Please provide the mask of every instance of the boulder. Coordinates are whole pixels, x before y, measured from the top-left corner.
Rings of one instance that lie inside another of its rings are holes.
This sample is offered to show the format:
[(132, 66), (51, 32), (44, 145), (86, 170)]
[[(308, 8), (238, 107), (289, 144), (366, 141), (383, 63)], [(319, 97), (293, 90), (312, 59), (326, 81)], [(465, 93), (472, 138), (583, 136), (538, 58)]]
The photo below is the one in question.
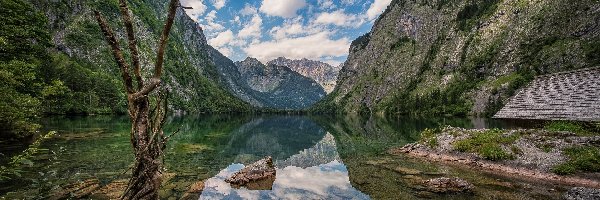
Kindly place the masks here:
[(271, 187), (276, 175), (276, 170), (273, 164), (272, 158), (269, 156), (254, 163), (245, 167), (239, 171), (235, 173), (229, 178), (224, 181), (229, 183), (235, 187), (246, 186), (257, 186), (261, 188), (270, 188), (269, 183), (270, 182)]
[(427, 191), (437, 193), (451, 193), (470, 192), (474, 189), (474, 185), (462, 179), (458, 178), (452, 178), (442, 177), (440, 178), (430, 179), (423, 182), (423, 184)]

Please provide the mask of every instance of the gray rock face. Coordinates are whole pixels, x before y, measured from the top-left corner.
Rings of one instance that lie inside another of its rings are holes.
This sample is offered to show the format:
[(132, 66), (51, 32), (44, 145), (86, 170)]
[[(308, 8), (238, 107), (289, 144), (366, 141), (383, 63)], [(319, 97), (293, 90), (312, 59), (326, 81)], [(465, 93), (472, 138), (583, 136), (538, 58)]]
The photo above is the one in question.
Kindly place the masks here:
[(494, 118), (534, 119), (555, 120), (600, 121), (600, 67), (550, 74), (538, 77), (526, 87), (519, 91), (515, 96), (511, 98), (509, 103), (496, 114)]
[(461, 104), (471, 108), (471, 115), (484, 114), (493, 102), (505, 100), (510, 97), (507, 78), (519, 73), (520, 69), (527, 68), (538, 74), (544, 74), (582, 68), (598, 66), (599, 61), (596, 55), (600, 54), (599, 44), (600, 38), (600, 4), (591, 0), (580, 1), (556, 0), (528, 1), (522, 4), (515, 0), (476, 2), (467, 0), (451, 1), (399, 1), (395, 0), (375, 22), (371, 31), (352, 42), (348, 58), (339, 74), (337, 85), (327, 102), (318, 105), (334, 105), (344, 111), (352, 113), (367, 110), (374, 112), (387, 112), (389, 108), (406, 102), (397, 100), (405, 96), (427, 96), (438, 90), (443, 92), (451, 86), (459, 87), (458, 98), (467, 103)]
[(564, 198), (567, 200), (600, 200), (600, 190), (598, 189), (586, 188), (580, 187), (576, 187), (571, 189), (566, 193), (564, 194)]
[(302, 75), (310, 78), (314, 80), (321, 85), (326, 92), (331, 93), (336, 85), (337, 77), (341, 66), (337, 66), (335, 67), (323, 62), (310, 60), (306, 59), (297, 60), (293, 60), (282, 57), (276, 59), (267, 63), (279, 66), (283, 66), (287, 67), (296, 72)]

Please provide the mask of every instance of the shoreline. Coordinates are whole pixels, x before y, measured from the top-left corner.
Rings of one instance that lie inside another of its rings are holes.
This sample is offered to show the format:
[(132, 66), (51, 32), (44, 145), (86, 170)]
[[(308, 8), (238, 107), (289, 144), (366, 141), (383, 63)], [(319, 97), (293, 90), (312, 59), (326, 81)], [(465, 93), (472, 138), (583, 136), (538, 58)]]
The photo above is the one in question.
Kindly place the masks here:
[(439, 152), (415, 148), (414, 146), (421, 144), (412, 143), (402, 147), (389, 149), (388, 152), (393, 155), (404, 155), (415, 158), (424, 159), (429, 161), (465, 167), (472, 169), (483, 170), (481, 171), (507, 177), (520, 179), (527, 178), (534, 178), (539, 180), (548, 181), (557, 184), (565, 185), (573, 187), (586, 187), (600, 189), (600, 180), (588, 179), (576, 176), (563, 176), (538, 170), (527, 169), (522, 167), (510, 166), (511, 165), (497, 163), (479, 158), (472, 157), (450, 153)]
[[(502, 130), (496, 129), (468, 129), (449, 127), (434, 129), (427, 129), (421, 133), (421, 140), (404, 146), (388, 149), (387, 153), (394, 155), (401, 155), (424, 160), (464, 167), (502, 176), (521, 179), (535, 179), (551, 183), (574, 187), (584, 187), (600, 189), (600, 173), (594, 170), (572, 170), (567, 173), (555, 170), (566, 165), (570, 165), (573, 158), (573, 149), (588, 147), (597, 150), (600, 143), (600, 136), (594, 135), (578, 135), (572, 132), (550, 131), (535, 129)], [(585, 163), (595, 165), (597, 157), (585, 157), (590, 155), (576, 154), (576, 158), (592, 159)]]

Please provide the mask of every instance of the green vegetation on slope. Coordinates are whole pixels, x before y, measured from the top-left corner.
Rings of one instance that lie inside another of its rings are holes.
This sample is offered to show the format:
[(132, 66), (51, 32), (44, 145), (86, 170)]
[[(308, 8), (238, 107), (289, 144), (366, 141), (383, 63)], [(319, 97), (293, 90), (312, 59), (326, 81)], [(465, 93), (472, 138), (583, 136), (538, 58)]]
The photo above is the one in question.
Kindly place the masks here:
[(568, 157), (568, 161), (562, 164), (556, 166), (551, 170), (555, 173), (561, 175), (572, 174), (578, 171), (589, 172), (600, 172), (600, 148), (592, 146), (581, 146), (579, 147), (572, 147), (564, 150), (564, 154)]
[(506, 152), (502, 147), (502, 145), (509, 145), (515, 142), (521, 135), (516, 134), (510, 135), (505, 135), (503, 130), (496, 129), (492, 129), (485, 131), (479, 132), (475, 132), (466, 139), (455, 141), (457, 142), (453, 143), (455, 149), (462, 152), (469, 152), (476, 153), (486, 159), (491, 160), (498, 160), (513, 159), (514, 155), (510, 152)]

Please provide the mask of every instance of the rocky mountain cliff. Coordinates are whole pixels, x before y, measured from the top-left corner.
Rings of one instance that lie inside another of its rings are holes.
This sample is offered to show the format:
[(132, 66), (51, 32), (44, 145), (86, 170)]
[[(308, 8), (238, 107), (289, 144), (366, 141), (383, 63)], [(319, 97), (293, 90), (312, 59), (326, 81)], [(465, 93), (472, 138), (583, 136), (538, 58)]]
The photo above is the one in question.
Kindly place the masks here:
[[(287, 67), (274, 65), (273, 64), (265, 65), (256, 59), (252, 58), (247, 58), (243, 61), (235, 62), (236, 72), (228, 72), (232, 75), (224, 75), (224, 77), (240, 77), (235, 81), (231, 81), (235, 86), (232, 87), (239, 97), (245, 99), (249, 99), (248, 102), (252, 103), (256, 106), (263, 107), (281, 109), (302, 109), (312, 105), (326, 95), (324, 91), (317, 82), (311, 79), (291, 70)], [(236, 88), (238, 88), (242, 91), (237, 92)]]
[(272, 64), (280, 66), (284, 66), (290, 68), (290, 69), (314, 80), (321, 85), (326, 92), (328, 93), (332, 92), (335, 87), (339, 71), (341, 68), (341, 66), (337, 66), (335, 67), (323, 62), (310, 60), (307, 59), (295, 60), (288, 59), (284, 57), (280, 57), (276, 59), (268, 62), (267, 64)]
[(315, 112), (336, 112), (340, 110), (352, 113), (418, 114), (473, 115), (494, 114), (514, 92), (529, 82), (536, 75), (573, 69), (598, 66), (600, 61), (600, 1), (591, 0), (572, 1), (566, 0), (488, 0), (478, 1), (464, 0), (410, 1), (394, 0), (387, 9), (375, 22), (371, 31), (352, 42), (349, 57), (340, 73), (337, 88), (324, 100), (314, 107)]
[[(186, 15), (184, 10), (179, 10), (169, 40), (165, 61), (165, 73), (163, 81), (170, 92), (170, 103), (175, 110), (194, 112), (237, 112), (250, 110), (251, 106), (233, 95), (222, 87), (226, 82), (217, 72), (215, 65), (209, 55), (209, 51), (213, 49), (208, 45), (201, 28), (191, 19)], [(121, 40), (121, 46), (126, 50), (126, 40), (121, 21), (117, 1), (68, 0), (52, 1), (45, 0), (39, 1), (29, 1), (48, 17), (53, 42), (56, 50), (65, 53), (72, 59), (87, 66), (93, 71), (111, 74), (114, 82), (121, 82), (118, 69), (91, 11), (98, 10), (105, 16)], [(166, 14), (167, 0), (136, 0), (129, 1), (133, 17), (144, 71), (149, 71), (153, 67), (156, 47)]]

